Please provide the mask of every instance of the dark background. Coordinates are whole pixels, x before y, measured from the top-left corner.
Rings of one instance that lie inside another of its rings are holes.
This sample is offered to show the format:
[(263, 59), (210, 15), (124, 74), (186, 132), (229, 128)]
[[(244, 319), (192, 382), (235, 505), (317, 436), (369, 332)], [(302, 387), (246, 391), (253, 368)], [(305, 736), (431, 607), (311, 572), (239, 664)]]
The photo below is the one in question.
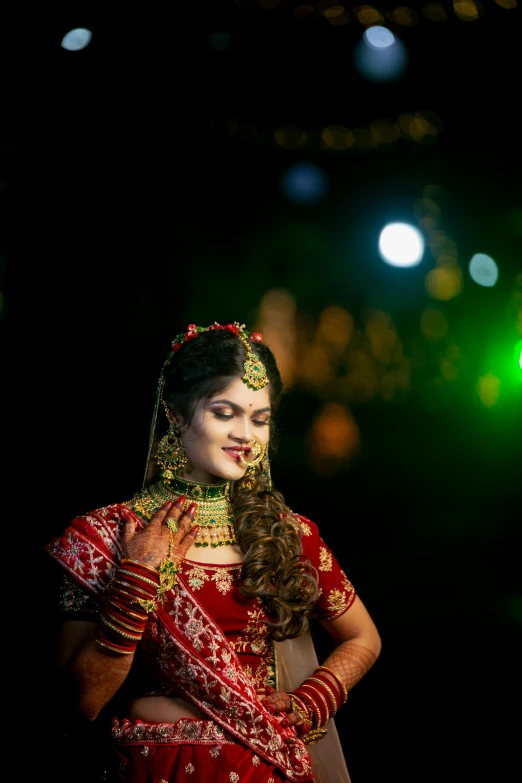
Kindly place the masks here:
[[(476, 21), (464, 21), (444, 2), (445, 21), (430, 22), (427, 3), (411, 3), (411, 25), (397, 23), (392, 2), (373, 6), (408, 48), (409, 66), (402, 79), (383, 85), (363, 80), (350, 57), (364, 30), (355, 5), (344, 3), (348, 23), (338, 26), (327, 22), (328, 4), (208, 2), (128, 7), (91, 3), (19, 3), (4, 30), (4, 115), (2, 127), (2, 338), (15, 402), (22, 404), (15, 419), (7, 412), (6, 431), (14, 432), (14, 478), (5, 491), (23, 505), (21, 542), (30, 541), (31, 559), (22, 582), (38, 599), (21, 626), (23, 681), (29, 683), (21, 719), (38, 726), (39, 768), (55, 780), (93, 780), (96, 739), (91, 728), (77, 726), (66, 712), (54, 669), (56, 575), (40, 554), (42, 544), (62, 531), (74, 514), (130, 497), (141, 482), (158, 372), (171, 339), (189, 323), (241, 321), (252, 328), (261, 323), (261, 303), (267, 292), (282, 288), (294, 299), (297, 323), (316, 324), (327, 306), (343, 307), (363, 331), (368, 306), (389, 313), (411, 365), (410, 391), (387, 400), (377, 394), (366, 400), (343, 399), (329, 387), (294, 382), (281, 412), (279, 449), (272, 465), (274, 479), (291, 507), (315, 520), (366, 604), (383, 638), (383, 652), (373, 671), (353, 691), (337, 722), (352, 782), (511, 779), (516, 757), (516, 682), (521, 652), (522, 603), (520, 575), (521, 377), (502, 363), (521, 336), (521, 203), (518, 119), (520, 10), (484, 1)], [(441, 304), (427, 294), (423, 277), (434, 264), (429, 252), (415, 270), (391, 270), (376, 257), (376, 234), (388, 218), (414, 219), (414, 206), (428, 187), (442, 194), (444, 227), (459, 247), (464, 283), (462, 294)], [(377, 118), (396, 119), (409, 111), (436, 117), (437, 138), (422, 144), (404, 136), (390, 146), (332, 151), (318, 141), (323, 126), (367, 127)], [(360, 435), (359, 452), (321, 472), (311, 466), (309, 432), (313, 420), (330, 400), (340, 401), (353, 416)], [(278, 186), (288, 165), (305, 161), (319, 165), (331, 181), (327, 198), (316, 206), (290, 203)], [(499, 284), (490, 290), (475, 285), (466, 270), (473, 252), (488, 252), (499, 264)], [(435, 344), (424, 341), (418, 325), (422, 311), (440, 306), (451, 325), (447, 336)], [(476, 393), (477, 379), (489, 371), (500, 378), (502, 392), (496, 405), (483, 406)], [(59, 42), (69, 29), (84, 26), (93, 31), (92, 43), (80, 52), (64, 51)], [(273, 132), (286, 125), (306, 130), (309, 142), (295, 150), (277, 145)], [(452, 344), (461, 351), (458, 379), (441, 381), (440, 367)], [(314, 628), (319, 654), (329, 652), (328, 638)]]

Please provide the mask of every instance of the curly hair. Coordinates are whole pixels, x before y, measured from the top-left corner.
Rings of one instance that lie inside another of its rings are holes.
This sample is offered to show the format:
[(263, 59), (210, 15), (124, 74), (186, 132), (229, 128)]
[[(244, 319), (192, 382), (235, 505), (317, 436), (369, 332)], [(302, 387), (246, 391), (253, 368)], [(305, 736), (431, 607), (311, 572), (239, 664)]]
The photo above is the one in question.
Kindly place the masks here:
[[(286, 504), (282, 494), (273, 488), (259, 464), (248, 488), (240, 480), (231, 482), (231, 496), (236, 536), (244, 557), (240, 590), (244, 596), (259, 598), (268, 617), (267, 625), (275, 641), (298, 637), (308, 629), (308, 618), (319, 596), (317, 573), (309, 559), (303, 555), (300, 537), (302, 532), (298, 521)], [(163, 396), (170, 409), (190, 425), (199, 404), (221, 392), (235, 380), (243, 377), (246, 349), (238, 337), (228, 330), (213, 330), (199, 333), (198, 338), (184, 343), (164, 372), (164, 385)], [(275, 415), (283, 393), (283, 384), (273, 353), (265, 344), (249, 341), (250, 348), (264, 364), (269, 380), (268, 388), (270, 397), (271, 411), (269, 452), (273, 455), (275, 447)]]

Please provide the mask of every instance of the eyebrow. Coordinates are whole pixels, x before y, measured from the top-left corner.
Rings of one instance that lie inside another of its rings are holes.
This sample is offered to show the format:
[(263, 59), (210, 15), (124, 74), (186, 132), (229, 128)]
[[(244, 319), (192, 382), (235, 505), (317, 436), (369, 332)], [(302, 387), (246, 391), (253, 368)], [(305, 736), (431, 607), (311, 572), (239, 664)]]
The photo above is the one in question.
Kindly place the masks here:
[[(245, 413), (245, 411), (241, 406), (237, 404), (232, 401), (225, 399), (221, 399), (219, 400), (213, 400), (209, 403), (212, 405), (221, 404), (225, 404), (229, 406), (236, 411), (243, 413)], [(253, 414), (258, 414), (266, 412), (270, 412), (270, 406), (258, 409), (250, 412)]]

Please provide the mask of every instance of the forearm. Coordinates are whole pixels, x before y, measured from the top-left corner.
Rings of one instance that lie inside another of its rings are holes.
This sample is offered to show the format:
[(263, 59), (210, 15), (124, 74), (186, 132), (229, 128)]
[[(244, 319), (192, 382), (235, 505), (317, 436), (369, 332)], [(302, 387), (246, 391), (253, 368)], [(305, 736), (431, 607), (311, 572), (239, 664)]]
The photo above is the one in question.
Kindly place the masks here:
[(99, 620), (94, 630), (72, 657), (67, 668), (76, 685), (76, 702), (79, 709), (88, 719), (93, 720), (112, 698), (125, 680), (130, 670), (136, 647), (143, 635), (148, 619), (148, 612), (154, 608), (159, 586), (159, 573), (140, 562), (124, 559), (110, 584), (99, 616)]
[[(289, 696), (290, 700), (289, 708), (303, 718), (302, 727), (304, 741), (313, 743), (319, 740), (325, 733), (325, 726), (347, 699), (349, 691), (359, 682), (374, 664), (380, 651), (380, 639), (365, 639), (366, 644), (361, 644), (361, 638), (340, 643), (326, 659), (322, 665), (317, 667)], [(293, 719), (289, 722), (299, 725), (302, 721)], [(288, 707), (280, 705), (281, 710)]]
[(117, 692), (125, 680), (130, 670), (134, 654), (119, 654), (104, 650), (91, 635), (68, 666), (66, 673), (74, 684), (76, 707), (90, 720), (94, 720)]
[[(321, 665), (333, 673), (330, 677), (332, 684), (336, 684), (336, 676), (342, 681), (347, 693), (360, 681), (373, 665), (377, 659), (380, 649), (371, 648), (353, 640), (340, 643)], [(324, 675), (329, 676), (329, 672), (327, 670)]]

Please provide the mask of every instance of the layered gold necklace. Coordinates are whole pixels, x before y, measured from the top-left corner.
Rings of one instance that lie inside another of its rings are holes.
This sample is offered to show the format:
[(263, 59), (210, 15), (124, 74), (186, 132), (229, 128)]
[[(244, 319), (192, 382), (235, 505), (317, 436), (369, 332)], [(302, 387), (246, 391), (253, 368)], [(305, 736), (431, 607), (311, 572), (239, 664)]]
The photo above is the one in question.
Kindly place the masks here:
[(233, 513), (230, 498), (230, 482), (222, 482), (218, 484), (207, 484), (188, 481), (177, 476), (167, 482), (160, 481), (147, 487), (134, 495), (129, 504), (141, 517), (148, 521), (169, 500), (176, 500), (181, 494), (185, 495), (187, 499), (185, 507), (192, 502), (197, 502), (197, 508), (193, 523), (200, 526), (195, 544), (196, 547), (213, 547), (237, 544), (233, 523)]

